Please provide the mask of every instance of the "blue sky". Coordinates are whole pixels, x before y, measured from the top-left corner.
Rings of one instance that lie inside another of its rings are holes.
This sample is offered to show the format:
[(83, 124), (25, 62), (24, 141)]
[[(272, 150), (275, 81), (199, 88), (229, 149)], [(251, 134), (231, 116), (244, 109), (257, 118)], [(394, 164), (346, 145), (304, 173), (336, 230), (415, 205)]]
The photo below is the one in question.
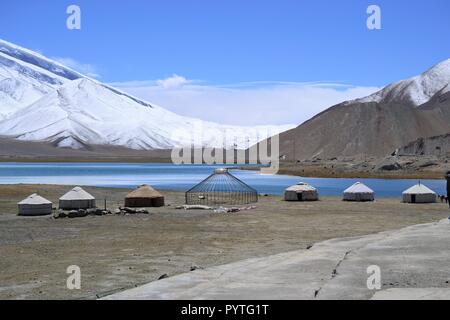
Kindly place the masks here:
[[(361, 88), (368, 88), (367, 92), (392, 82), (421, 73), (434, 64), (450, 57), (450, 18), (450, 2), (446, 0), (409, 1), (405, 0), (344, 0), (340, 1), (320, 0), (309, 1), (219, 0), (162, 1), (136, 0), (121, 1), (83, 0), (39, 0), (2, 0), (0, 4), (0, 38), (40, 52), (47, 56), (59, 59), (85, 73), (98, 74), (101, 81), (112, 83), (142, 82), (138, 88), (152, 87), (152, 81), (169, 79), (178, 74), (183, 85), (212, 86), (233, 86), (248, 82), (262, 82), (277, 83), (277, 89), (281, 82), (322, 82), (341, 83)], [(79, 5), (82, 13), (82, 30), (68, 30), (66, 26), (66, 7), (71, 4)], [(368, 30), (366, 26), (367, 8), (371, 4), (379, 5), (382, 11), (382, 30)], [(169, 99), (170, 108), (180, 113), (179, 103)], [(159, 103), (168, 103), (167, 99), (143, 94), (146, 99), (154, 98)]]

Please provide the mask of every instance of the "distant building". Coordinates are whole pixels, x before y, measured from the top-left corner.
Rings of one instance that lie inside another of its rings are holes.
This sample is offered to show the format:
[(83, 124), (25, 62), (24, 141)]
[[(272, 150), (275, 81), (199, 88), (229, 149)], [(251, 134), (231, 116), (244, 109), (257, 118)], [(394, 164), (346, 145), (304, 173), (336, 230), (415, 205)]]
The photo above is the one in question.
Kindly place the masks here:
[(413, 186), (402, 193), (404, 203), (432, 203), (436, 202), (437, 198), (437, 196), (435, 192), (424, 185), (420, 183), (418, 184)]
[(284, 195), (284, 199), (287, 201), (316, 201), (320, 198), (319, 197), (317, 189), (310, 185), (306, 183), (301, 182), (297, 184), (290, 187), (286, 189)]
[(346, 201), (361, 201), (359, 202), (368, 201), (374, 201), (374, 191), (362, 183), (358, 182), (345, 190), (343, 194), (343, 200)]
[(127, 195), (125, 199), (125, 207), (159, 207), (164, 206), (164, 196), (150, 186), (146, 185), (143, 185), (138, 188)]
[(95, 197), (90, 194), (84, 190), (80, 187), (75, 187), (59, 199), (59, 208), (64, 210), (81, 209), (87, 209), (96, 207)]
[(37, 194), (32, 194), (27, 198), (18, 203), (18, 215), (24, 216), (28, 216), (47, 215), (52, 214), (52, 202), (42, 197)]

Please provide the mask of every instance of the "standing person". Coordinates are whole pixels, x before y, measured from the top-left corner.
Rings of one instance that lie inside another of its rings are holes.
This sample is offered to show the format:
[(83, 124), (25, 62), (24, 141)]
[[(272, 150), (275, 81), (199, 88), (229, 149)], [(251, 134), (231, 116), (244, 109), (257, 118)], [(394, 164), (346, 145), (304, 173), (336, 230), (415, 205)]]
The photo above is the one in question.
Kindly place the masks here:
[(450, 207), (450, 201), (448, 200), (450, 196), (450, 171), (447, 171), (446, 177), (447, 183), (447, 201), (449, 205), (449, 209)]

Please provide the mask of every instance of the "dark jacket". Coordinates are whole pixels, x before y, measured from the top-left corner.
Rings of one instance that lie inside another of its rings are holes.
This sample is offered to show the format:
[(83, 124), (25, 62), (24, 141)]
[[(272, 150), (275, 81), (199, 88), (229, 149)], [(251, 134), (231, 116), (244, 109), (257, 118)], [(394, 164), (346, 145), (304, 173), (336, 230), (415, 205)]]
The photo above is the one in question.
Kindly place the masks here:
[(447, 195), (449, 198), (450, 194), (450, 172), (447, 172), (446, 176), (447, 184)]

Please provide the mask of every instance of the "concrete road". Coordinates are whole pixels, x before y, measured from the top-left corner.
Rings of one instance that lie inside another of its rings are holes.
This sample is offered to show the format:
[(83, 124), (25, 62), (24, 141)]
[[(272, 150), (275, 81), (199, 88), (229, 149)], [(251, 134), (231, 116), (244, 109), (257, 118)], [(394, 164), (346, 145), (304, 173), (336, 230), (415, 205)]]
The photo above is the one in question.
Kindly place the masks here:
[[(435, 223), (412, 226), (396, 231), (390, 231), (362, 237), (335, 239), (319, 243), (308, 250), (289, 252), (261, 258), (247, 260), (183, 274), (157, 281), (135, 288), (104, 297), (104, 299), (251, 299), (426, 299), (450, 299), (450, 221), (446, 219)], [(369, 276), (375, 276), (366, 269), (371, 266), (380, 270), (380, 289), (369, 289), (367, 283)]]

